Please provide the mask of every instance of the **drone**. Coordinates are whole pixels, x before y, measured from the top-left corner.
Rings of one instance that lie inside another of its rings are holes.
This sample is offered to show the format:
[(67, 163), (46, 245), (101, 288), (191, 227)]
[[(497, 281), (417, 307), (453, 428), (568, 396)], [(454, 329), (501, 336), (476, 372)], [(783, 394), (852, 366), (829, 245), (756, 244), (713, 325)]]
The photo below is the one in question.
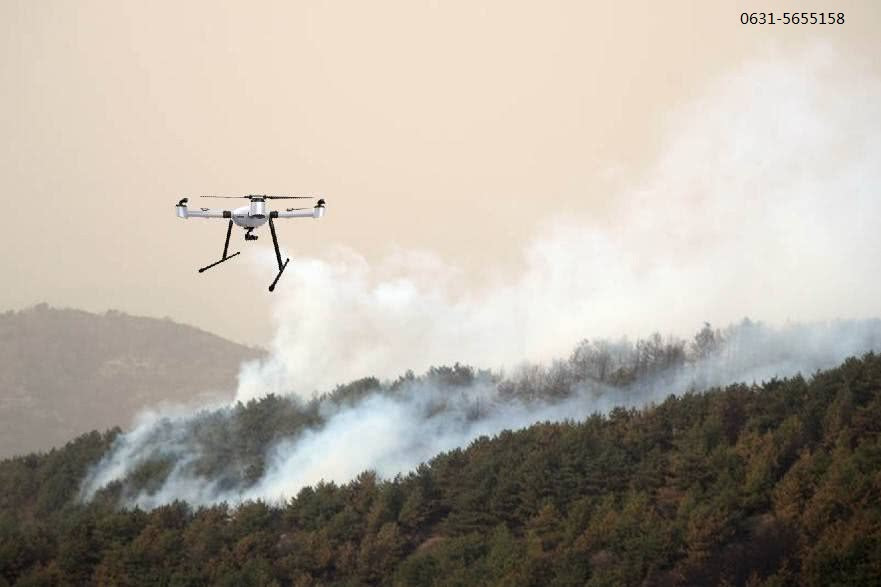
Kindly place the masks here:
[(325, 199), (319, 199), (313, 207), (299, 208), (288, 208), (284, 210), (267, 210), (267, 200), (294, 199), (314, 199), (308, 196), (267, 195), (226, 196), (201, 196), (207, 198), (249, 199), (249, 205), (231, 209), (217, 209), (201, 208), (197, 210), (190, 210), (187, 205), (189, 198), (185, 197), (179, 201), (175, 208), (177, 216), (184, 219), (192, 217), (229, 219), (225, 242), (221, 259), (197, 270), (201, 273), (226, 261), (240, 254), (240, 252), (228, 254), (231, 233), (234, 223), (245, 230), (244, 241), (256, 241), (259, 237), (252, 232), (268, 221), (278, 265), (278, 273), (268, 289), (271, 293), (291, 259), (287, 258), (282, 262), (275, 226), (273, 220), (277, 218), (321, 218), (325, 211)]

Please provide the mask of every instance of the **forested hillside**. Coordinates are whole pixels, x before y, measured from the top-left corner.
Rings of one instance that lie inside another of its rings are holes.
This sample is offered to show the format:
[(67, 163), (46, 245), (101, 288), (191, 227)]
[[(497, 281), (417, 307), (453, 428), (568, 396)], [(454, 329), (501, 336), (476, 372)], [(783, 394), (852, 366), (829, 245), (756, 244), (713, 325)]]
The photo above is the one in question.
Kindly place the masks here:
[(164, 320), (132, 316), (112, 311), (99, 315), (77, 310), (51, 308), (42, 304), (24, 311), (0, 313), (0, 458), (59, 446), (83, 432), (119, 425), (127, 427), (138, 411), (164, 401), (185, 403), (208, 398), (230, 399), (235, 391), (236, 375), (242, 361), (260, 357), (262, 352), (226, 340), (195, 328)]
[[(118, 507), (130, 484), (146, 488), (169, 473), (162, 459), (147, 462), (131, 476), (102, 488), (85, 504), (78, 500), (81, 481), (114, 443), (117, 431), (84, 435), (60, 450), (0, 462), (0, 584), (214, 584), (583, 585), (874, 585), (881, 579), (881, 355), (869, 354), (808, 378), (774, 379), (761, 385), (741, 384), (673, 397), (641, 409), (619, 408), (578, 421), (536, 424), (526, 429), (477, 439), (466, 448), (444, 452), (406, 476), (384, 481), (368, 471), (347, 484), (319, 483), (276, 505), (257, 502), (196, 508), (179, 501), (147, 511)], [(273, 396), (236, 407), (229, 421), (248, 426), (232, 433), (238, 447), (230, 453), (244, 477), (260, 475), (246, 467), (263, 463), (246, 456), (321, 415), (318, 401), (299, 406)], [(379, 383), (368, 379), (339, 389), (330, 401), (357, 403)], [(450, 386), (479, 376), (468, 368), (437, 368), (425, 377), (441, 378)], [(525, 395), (550, 392), (530, 388), (528, 377), (510, 383), (507, 393)], [(219, 452), (213, 466), (227, 472)], [(384, 391), (409, 384), (406, 376)]]

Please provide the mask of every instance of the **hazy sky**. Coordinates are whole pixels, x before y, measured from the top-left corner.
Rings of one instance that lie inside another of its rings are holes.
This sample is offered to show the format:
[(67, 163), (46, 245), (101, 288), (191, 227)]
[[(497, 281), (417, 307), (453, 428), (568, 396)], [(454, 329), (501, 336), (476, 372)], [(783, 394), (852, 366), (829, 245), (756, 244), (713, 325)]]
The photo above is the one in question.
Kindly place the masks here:
[(881, 74), (881, 5), (876, 1), (799, 2), (798, 9), (845, 11), (845, 26), (742, 26), (738, 15), (745, 10), (792, 10), (792, 2), (766, 1), (516, 2), (161, 2), (0, 0), (0, 179), (5, 215), (0, 263), (0, 311), (41, 303), (103, 311), (110, 308), (190, 323), (239, 341), (266, 344), (270, 334), (272, 267), (255, 262), (272, 250), (268, 232), (247, 245), (238, 233), (230, 248), (244, 252), (238, 259), (199, 276), (195, 269), (219, 257), (226, 228), (221, 220), (177, 220), (172, 206), (183, 195), (255, 193), (322, 194), (329, 202), (325, 219), (279, 222), (280, 240), (295, 264), (299, 257), (321, 258), (330, 247), (346, 246), (373, 262), (395, 251), (429, 250), (460, 270), (462, 287), (479, 290), (489, 279), (522, 271), (524, 246), (549, 219), (561, 217), (614, 229), (614, 198), (621, 184), (635, 181), (656, 158), (677, 107), (702, 95), (709, 83), (746, 61), (799, 52), (821, 43), (874, 75)]

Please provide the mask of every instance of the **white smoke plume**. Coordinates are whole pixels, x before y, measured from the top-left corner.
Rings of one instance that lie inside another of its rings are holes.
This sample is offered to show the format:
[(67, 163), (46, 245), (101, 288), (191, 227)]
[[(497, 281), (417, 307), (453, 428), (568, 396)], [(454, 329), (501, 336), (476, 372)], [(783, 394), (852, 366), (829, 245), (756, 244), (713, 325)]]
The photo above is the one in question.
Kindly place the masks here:
[[(881, 349), (881, 319), (786, 326), (777, 330), (747, 321), (725, 330), (724, 343), (704, 358), (661, 371), (621, 388), (590, 380), (573, 381), (577, 362), (559, 363), (549, 369), (528, 367), (508, 381), (508, 390), (519, 386), (527, 394), (506, 393), (504, 382), (484, 376), (463, 387), (426, 379), (405, 383), (399, 390), (376, 389), (353, 401), (320, 400), (320, 421), (270, 445), (261, 477), (249, 484), (233, 461), (212, 474), (199, 473), (206, 451), (221, 454), (230, 452), (255, 431), (240, 429), (232, 407), (196, 414), (150, 414), (130, 433), (121, 435), (105, 458), (92, 470), (82, 487), (82, 496), (88, 500), (111, 482), (126, 482), (144, 466), (156, 461), (169, 463), (170, 470), (157, 487), (138, 487), (123, 494), (124, 503), (148, 509), (180, 499), (198, 505), (259, 499), (274, 502), (292, 497), (302, 488), (322, 481), (345, 482), (370, 469), (386, 479), (412, 470), (441, 452), (465, 446), (478, 437), (545, 421), (577, 420), (618, 407), (642, 406), (674, 394), (741, 381), (749, 383), (801, 373), (808, 376), (819, 369), (835, 366), (846, 357)], [(206, 443), (196, 432), (211, 426), (229, 436), (222, 443)], [(622, 362), (632, 365), (633, 354)], [(632, 344), (617, 346), (633, 350)]]
[[(406, 370), (459, 362), (496, 369), (566, 355), (582, 337), (644, 335), (653, 329), (684, 335), (704, 320), (725, 324), (750, 315), (780, 326), (751, 337), (747, 328), (738, 331), (735, 356), (704, 362), (685, 373), (626, 394), (585, 386), (558, 402), (526, 402), (500, 396), (495, 386), (484, 380), (458, 395), (424, 384), (397, 395), (375, 393), (349, 406), (326, 406), (323, 423), (273, 445), (263, 474), (253, 485), (233, 487), (193, 472), (198, 448), (187, 445), (185, 431), (196, 416), (155, 417), (122, 436), (82, 486), (86, 499), (110, 482), (121, 480), (149, 459), (166, 454), (174, 465), (161, 487), (131, 497), (129, 502), (148, 507), (181, 498), (197, 504), (258, 498), (274, 500), (322, 479), (343, 482), (370, 468), (385, 477), (408, 471), (440, 451), (464, 445), (476, 437), (540, 421), (582, 417), (618, 404), (637, 404), (686, 390), (691, 383), (718, 384), (811, 372), (880, 346), (877, 321), (786, 327), (786, 320), (813, 321), (881, 315), (881, 192), (881, 82), (855, 65), (845, 65), (834, 51), (819, 49), (797, 58), (780, 57), (747, 65), (718, 81), (698, 100), (672, 115), (657, 164), (614, 197), (617, 209), (606, 223), (556, 219), (525, 251), (526, 270), (518, 278), (466, 295), (453, 288), (456, 270), (430, 254), (403, 252), (374, 267), (351, 251), (339, 250), (325, 259), (301, 260), (289, 267), (274, 310), (279, 327), (268, 360), (243, 366), (237, 398), (244, 401), (271, 393), (310, 398), (337, 383), (371, 375), (391, 379)], [(475, 402), (484, 406), (481, 417), (473, 417)]]
[(278, 327), (269, 360), (242, 369), (238, 397), (241, 401), (271, 392), (311, 396), (314, 391), (362, 376), (393, 377), (408, 367), (418, 372), (433, 364), (461, 362), (495, 368), (560, 356), (584, 336), (644, 335), (652, 329), (686, 335), (702, 320), (725, 325), (749, 315), (773, 323), (877, 316), (881, 310), (881, 229), (881, 82), (829, 50), (816, 49), (797, 59), (781, 57), (749, 65), (718, 80), (702, 97), (669, 117), (667, 138), (652, 169), (609, 198), (616, 203), (612, 217), (596, 222), (559, 219), (552, 221), (524, 252), (525, 270), (520, 276), (476, 293), (462, 295), (453, 285), (457, 271), (429, 253), (402, 252), (374, 266), (352, 251), (339, 250), (323, 259), (300, 261), (289, 268), (273, 314)]

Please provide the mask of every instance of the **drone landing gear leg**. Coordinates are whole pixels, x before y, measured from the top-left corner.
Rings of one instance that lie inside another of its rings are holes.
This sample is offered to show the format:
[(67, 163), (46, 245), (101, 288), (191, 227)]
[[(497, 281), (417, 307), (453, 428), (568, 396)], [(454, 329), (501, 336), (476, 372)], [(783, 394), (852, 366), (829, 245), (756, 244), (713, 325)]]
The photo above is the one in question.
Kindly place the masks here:
[(233, 226), (233, 220), (230, 220), (229, 223), (224, 246), (222, 258), (218, 261), (202, 268), (198, 269), (198, 272), (201, 273), (219, 264), (240, 254), (240, 252), (237, 252), (231, 255), (227, 255), (229, 242), (232, 228)]
[(278, 274), (269, 287), (269, 291), (272, 292), (286, 267), (290, 259), (288, 258), (282, 263), (277, 237), (272, 216), (270, 216), (269, 221), (270, 229), (272, 237), (279, 270)]

